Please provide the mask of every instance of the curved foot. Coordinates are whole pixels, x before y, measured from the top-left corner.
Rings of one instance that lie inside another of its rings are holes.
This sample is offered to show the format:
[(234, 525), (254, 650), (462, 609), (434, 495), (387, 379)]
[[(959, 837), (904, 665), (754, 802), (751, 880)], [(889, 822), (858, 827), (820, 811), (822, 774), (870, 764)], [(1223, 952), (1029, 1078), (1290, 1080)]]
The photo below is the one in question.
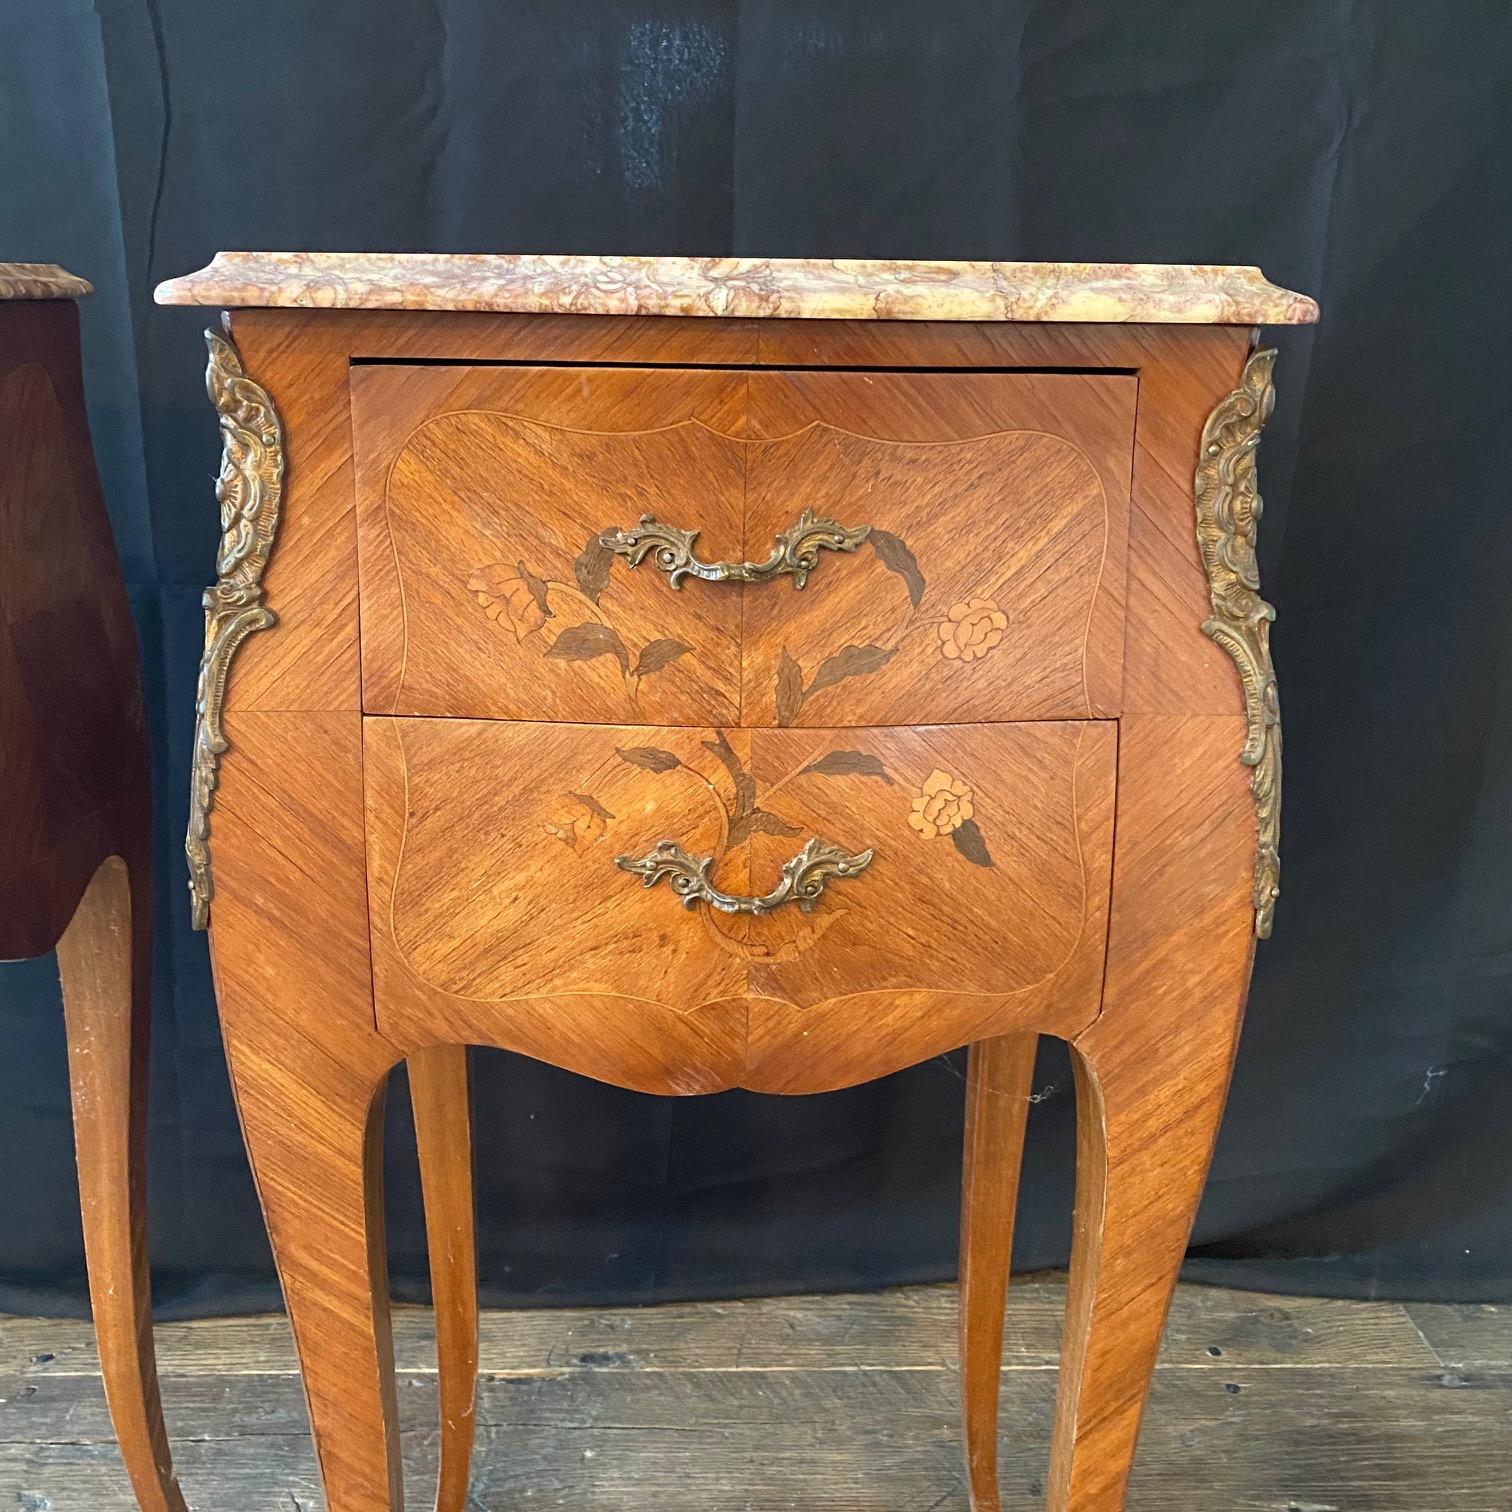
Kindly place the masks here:
[(162, 1412), (152, 1336), (150, 1281), (147, 1253), (145, 1190), (151, 966), (151, 929), (146, 868), (133, 873), (121, 856), (107, 857), (93, 877), (56, 948), (66, 1023), (77, 1162), (91, 1304), (107, 1401), (126, 1468), (142, 1512), (185, 1512), (185, 1503), (174, 1476)]
[(465, 1046), (439, 1045), (412, 1052), (407, 1061), (423, 1192), (437, 1341), (440, 1412), (440, 1469), (435, 1512), (463, 1512), (467, 1500), (475, 1431), (475, 1406), (478, 1359), (478, 1315), (468, 1053)]
[(999, 1512), (997, 1445), (1002, 1343), (1021, 1161), (1038, 1036), (1026, 1034), (1002, 1036), (973, 1044), (969, 1051), (960, 1254), (960, 1346), (963, 1422), (971, 1512)]

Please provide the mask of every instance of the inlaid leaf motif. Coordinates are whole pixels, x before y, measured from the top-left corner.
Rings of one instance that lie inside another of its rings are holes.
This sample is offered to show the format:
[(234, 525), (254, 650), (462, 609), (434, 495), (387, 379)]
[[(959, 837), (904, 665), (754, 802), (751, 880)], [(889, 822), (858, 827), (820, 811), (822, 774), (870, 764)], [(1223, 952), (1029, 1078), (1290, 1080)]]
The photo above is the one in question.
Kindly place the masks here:
[(744, 843), (753, 833), (762, 833), (780, 836), (795, 836), (803, 832), (800, 828), (761, 808), (755, 808), (745, 814), (739, 815), (731, 822), (729, 833), (729, 846), (734, 847)]
[(735, 792), (734, 818), (738, 819), (754, 808), (756, 789), (754, 778), (745, 770), (724, 732), (717, 730), (715, 740), (702, 742), (703, 746), (718, 758), (730, 774), (733, 781)]
[(981, 867), (993, 867), (994, 863), (980, 828), (974, 818), (966, 820), (950, 831), (951, 838), (958, 852), (967, 860)]
[(850, 678), (873, 673), (888, 663), (896, 653), (896, 649), (872, 644), (865, 645), (849, 644), (822, 662), (804, 697), (812, 696), (816, 692)]
[(744, 769), (728, 740), (724, 730), (716, 730), (714, 739), (701, 742), (704, 748), (714, 754), (737, 781), (744, 774)]
[(603, 546), (599, 537), (595, 535), (588, 542), (573, 564), (574, 575), (579, 588), (596, 607), (609, 578), (610, 570), (614, 558), (613, 553)]
[(548, 600), (548, 586), (545, 581), (531, 573), (522, 560), (516, 563), (519, 578), (535, 602), (544, 619), (552, 616)]
[(913, 552), (901, 537), (873, 526), (867, 538), (884, 566), (901, 577), (905, 582), (912, 607), (918, 609), (927, 584)]
[(647, 747), (632, 747), (628, 748), (616, 748), (616, 753), (621, 760), (631, 765), (653, 772), (660, 773), (674, 769), (682, 764), (676, 755), (661, 748)]
[(565, 627), (545, 654), (549, 658), (583, 661), (609, 655), (618, 660), (623, 670), (628, 671), (629, 659), (627, 650), (617, 633), (609, 626), (592, 622)]
[(576, 800), (605, 821), (612, 821), (617, 817), (592, 795), (580, 793), (569, 793), (569, 797)]
[(642, 649), (633, 670), (635, 676), (645, 676), (660, 670), (690, 651), (690, 647), (676, 639), (663, 638), (651, 641)]
[(801, 669), (784, 646), (781, 653), (776, 682), (776, 711), (779, 724), (786, 725), (791, 723), (800, 709), (804, 697)]
[(853, 775), (875, 777), (891, 787), (893, 781), (881, 760), (872, 754), (851, 750), (836, 750), (828, 753), (815, 762), (801, 769), (801, 774), (836, 776)]

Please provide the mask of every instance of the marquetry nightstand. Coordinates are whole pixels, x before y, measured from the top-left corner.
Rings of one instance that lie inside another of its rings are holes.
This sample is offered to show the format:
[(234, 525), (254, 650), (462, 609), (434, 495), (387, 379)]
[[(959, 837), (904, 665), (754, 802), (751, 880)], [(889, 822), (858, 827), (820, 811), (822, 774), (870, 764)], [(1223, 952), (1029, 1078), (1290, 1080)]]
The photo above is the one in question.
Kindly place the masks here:
[(443, 1332), (444, 1507), (461, 1503), (472, 1405), (467, 1118), (459, 1046), (497, 1045), (635, 1089), (684, 1095), (735, 1086), (795, 1094), (844, 1087), (970, 1043), (962, 1266), (963, 1383), (972, 1505), (994, 1508), (997, 1376), (1016, 1184), (1036, 1035), (1068, 1039), (1077, 1060), (1081, 1146), (1071, 1296), (1047, 1504), (1087, 1512), (1120, 1506), (1157, 1344), (1225, 1096), (1256, 934), (1268, 931), (1278, 880), (1280, 725), (1255, 562), (1255, 446), (1270, 403), (1271, 353), (1252, 350), (1255, 325), (1313, 321), (1316, 306), (1243, 268), (230, 253), (158, 291), (160, 301), (235, 307), (226, 335), (212, 333), (209, 383), (225, 435), (219, 580), (209, 591), (190, 842), (193, 908), (209, 916), (221, 1013), (247, 1139), (298, 1339), (331, 1512), (388, 1512), (401, 1504), (375, 1160), (382, 1082), (401, 1057), (417, 1081)]
[(55, 948), (63, 999), (89, 1293), (106, 1395), (128, 1474), (142, 1512), (185, 1512), (166, 1442), (153, 1352), (145, 1184), (152, 933), (150, 773), (135, 632), (90, 444), (81, 372), (77, 299), (91, 293), (89, 284), (53, 265), (0, 263), (0, 799), (0, 960), (36, 957)]

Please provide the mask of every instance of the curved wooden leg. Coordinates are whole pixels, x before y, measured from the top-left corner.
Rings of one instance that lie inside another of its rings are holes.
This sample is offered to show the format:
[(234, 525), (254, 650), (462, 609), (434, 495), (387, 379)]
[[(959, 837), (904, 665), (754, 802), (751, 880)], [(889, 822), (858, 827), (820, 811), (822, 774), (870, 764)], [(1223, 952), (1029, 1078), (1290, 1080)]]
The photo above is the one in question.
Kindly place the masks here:
[(1007, 1035), (972, 1044), (969, 1050), (961, 1227), (959, 1316), (962, 1405), (970, 1503), (973, 1512), (999, 1512), (997, 1441), (1002, 1343), (1013, 1234), (1025, 1129), (1038, 1039), (1037, 1035)]
[(1071, 1275), (1047, 1496), (1050, 1512), (1120, 1512), (1163, 1325), (1201, 1194), (1227, 1091), (1253, 949), (1250, 879), (1255, 830), (1237, 760), (1242, 723), (1226, 718), (1126, 720), (1121, 730), (1119, 814), (1112, 917), (1102, 1015), (1072, 1043), (1078, 1094), (1078, 1171)]
[(465, 1046), (436, 1045), (412, 1052), (407, 1061), (423, 1192), (436, 1327), (440, 1410), (440, 1467), (436, 1512), (462, 1512), (467, 1500), (470, 1465), (474, 1445), (478, 1334), (476, 1255), (468, 1053)]
[(150, 885), (145, 865), (134, 874), (119, 856), (108, 858), (95, 873), (57, 947), (67, 1034), (75, 1139), (89, 1287), (104, 1386), (114, 1428), (137, 1501), (144, 1512), (186, 1512), (173, 1472), (160, 1400), (152, 1336), (145, 1191), (151, 967)]
[(232, 1072), (243, 1129), (298, 1350), (329, 1512), (402, 1512), (403, 1504), (383, 1216), (382, 1129), (386, 1082), (361, 1088), (327, 1075), (298, 1084), (285, 1066), (273, 1066), (228, 1036)]
[(382, 1096), (399, 1051), (375, 1031), (369, 966), (361, 800), (361, 716), (344, 713), (258, 713), (227, 720), (231, 752), (222, 770), (214, 829), (215, 884), (211, 952), (232, 1085), (298, 1349), (329, 1512), (401, 1512), (402, 1497), (381, 1186)]

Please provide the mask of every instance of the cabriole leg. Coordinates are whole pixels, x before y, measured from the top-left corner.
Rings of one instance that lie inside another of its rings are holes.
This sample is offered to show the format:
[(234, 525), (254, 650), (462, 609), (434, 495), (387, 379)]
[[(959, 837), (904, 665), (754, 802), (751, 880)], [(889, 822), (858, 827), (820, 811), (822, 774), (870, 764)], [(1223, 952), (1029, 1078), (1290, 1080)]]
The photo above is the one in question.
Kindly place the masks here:
[(255, 713), (227, 722), (231, 749), (221, 770), (213, 830), (214, 895), (211, 952), (232, 1085), (300, 1357), (328, 1512), (399, 1512), (402, 1502), (381, 1186), (381, 1128), (386, 1079), (401, 1053), (375, 1029), (369, 968), (361, 802), (360, 717), (347, 713)]
[(411, 1053), (407, 1061), (425, 1211), (437, 1344), (440, 1414), (440, 1465), (436, 1512), (461, 1512), (466, 1503), (474, 1440), (478, 1336), (476, 1249), (468, 1056), (466, 1046), (434, 1045)]
[(1236, 759), (1244, 721), (1226, 717), (1127, 718), (1121, 725), (1118, 824), (1111, 927), (1101, 1016), (1072, 1042), (1078, 1097), (1077, 1189), (1070, 1284), (1047, 1497), (1050, 1512), (1120, 1512), (1163, 1326), (1202, 1190), (1227, 1093), (1254, 944), (1250, 878), (1256, 840), (1244, 769)]
[(107, 859), (96, 872), (57, 948), (67, 1035), (77, 1162), (89, 1287), (103, 1380), (112, 1420), (131, 1483), (142, 1512), (184, 1512), (185, 1503), (174, 1477), (162, 1413), (153, 1347), (145, 1201), (151, 963), (150, 876), (145, 864), (133, 870), (119, 855)]
[(382, 1131), (385, 1086), (333, 1074), (299, 1084), (287, 1066), (272, 1063), (228, 1034), (228, 1046), (241, 1120), (297, 1346), (329, 1512), (403, 1512), (383, 1214)]
[(999, 1501), (997, 1447), (1002, 1344), (1013, 1235), (1026, 1122), (1037, 1043), (1035, 1034), (1002, 1036), (973, 1044), (969, 1050), (960, 1253), (960, 1348), (963, 1425), (972, 1512), (997, 1512)]

